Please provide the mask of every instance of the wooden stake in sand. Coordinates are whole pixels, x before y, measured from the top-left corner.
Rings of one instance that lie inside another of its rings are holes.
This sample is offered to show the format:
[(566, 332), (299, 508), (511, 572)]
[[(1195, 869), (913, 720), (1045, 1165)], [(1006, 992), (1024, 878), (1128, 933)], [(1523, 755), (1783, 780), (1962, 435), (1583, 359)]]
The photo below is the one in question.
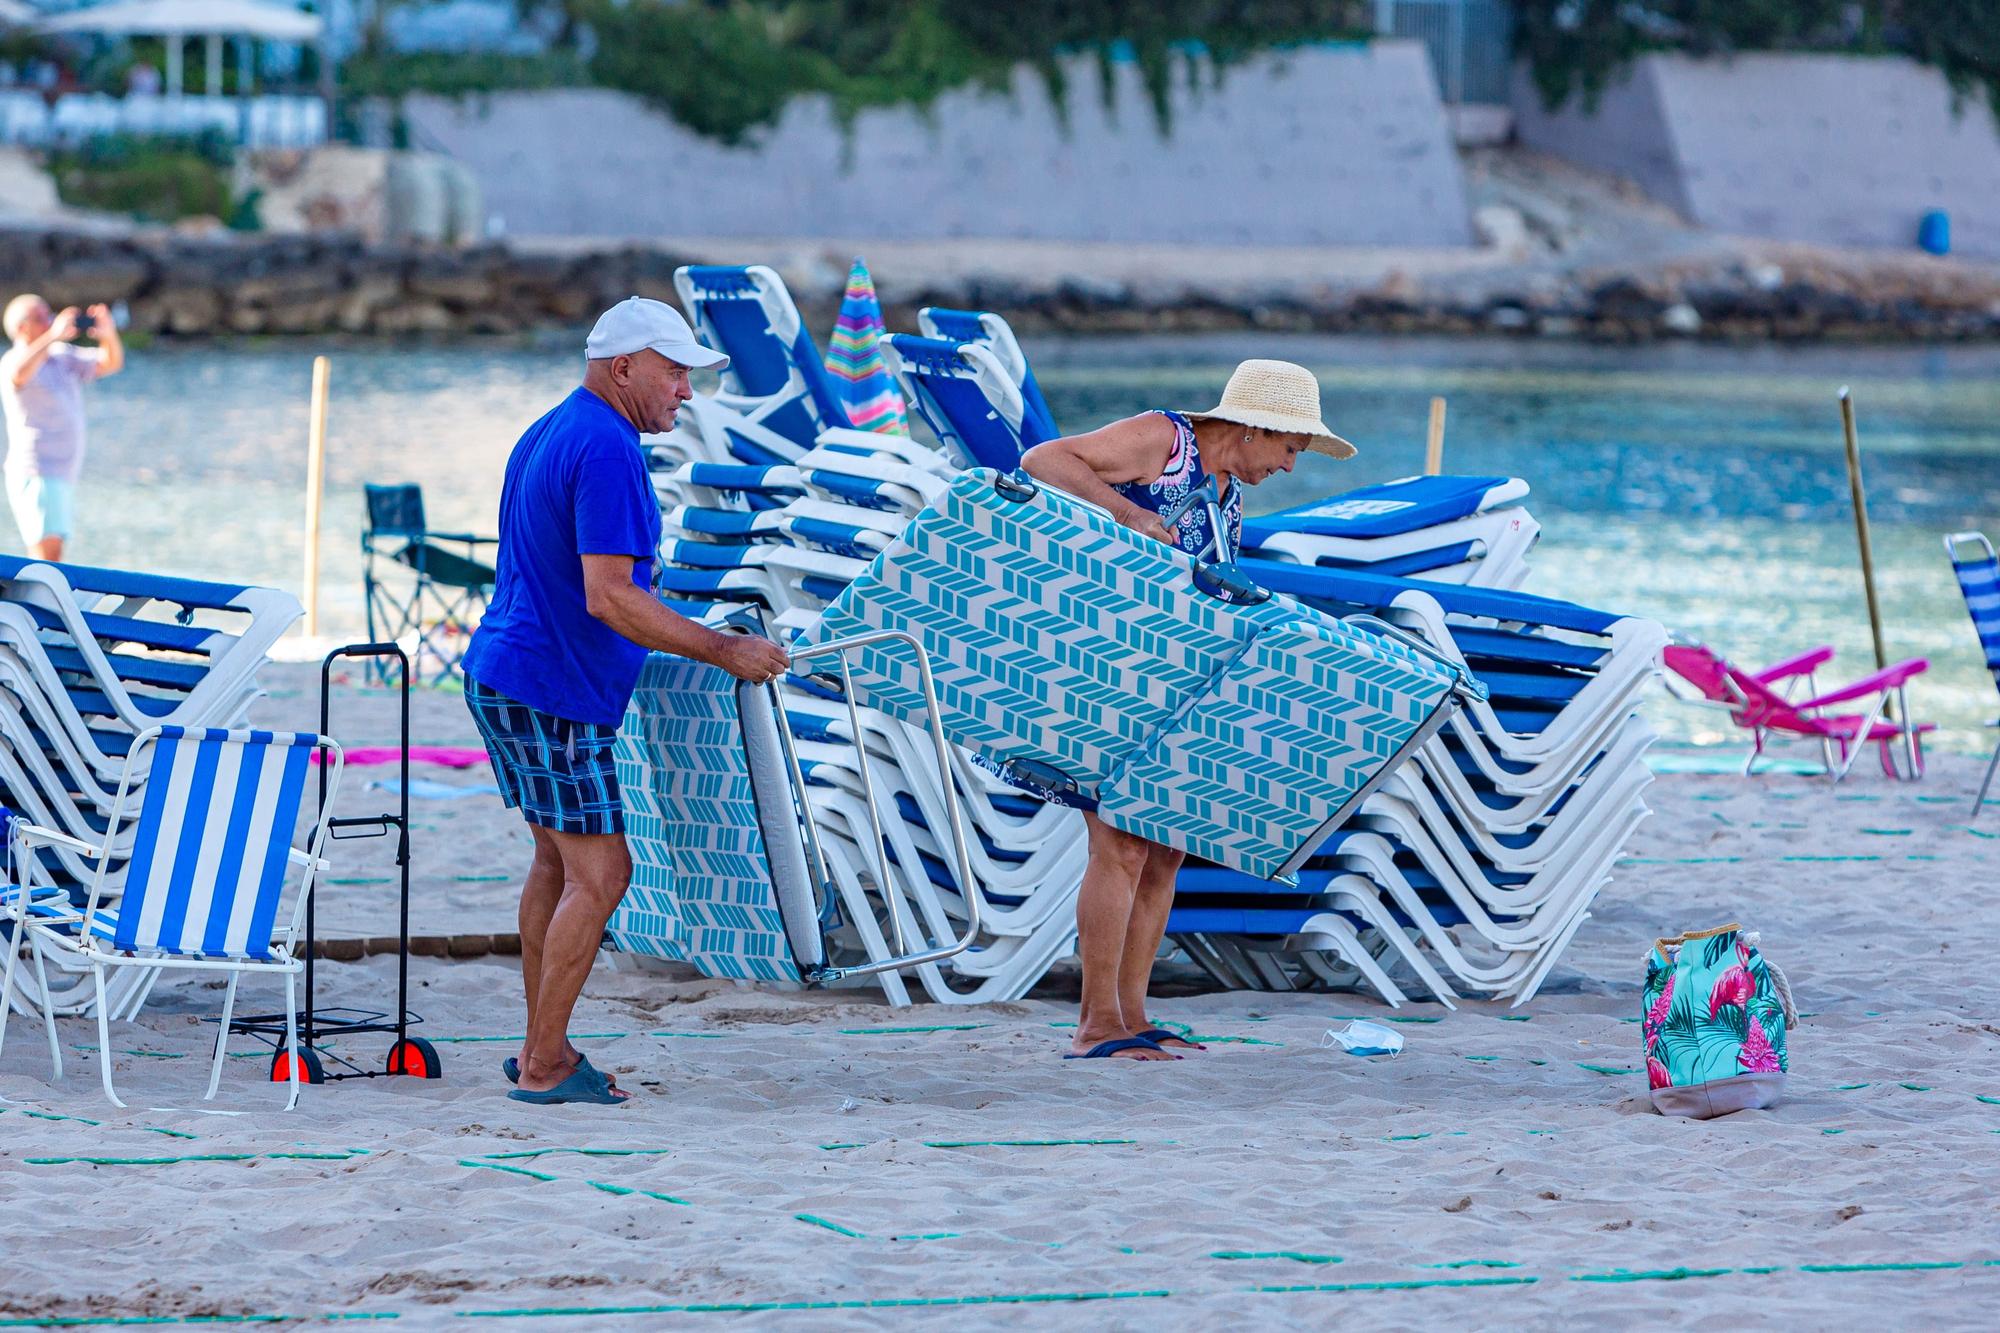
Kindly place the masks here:
[(1845, 438), (1846, 459), (1859, 546), (1866, 598), (1877, 671), (1887, 667), (1883, 630), (1876, 589), (1868, 512), (1861, 466), (1853, 405), (1849, 388), (1844, 385), (1838, 393)]
[(1425, 470), (1426, 475), (1441, 475), (1443, 439), (1447, 401), (1441, 396), (1434, 396), (1430, 401)]
[(318, 634), (319, 559), (326, 423), (327, 419), (330, 360), (325, 356), (316, 356), (313, 363), (308, 450), (308, 467), (304, 551), (303, 597), (305, 614), (304, 633), (309, 638)]

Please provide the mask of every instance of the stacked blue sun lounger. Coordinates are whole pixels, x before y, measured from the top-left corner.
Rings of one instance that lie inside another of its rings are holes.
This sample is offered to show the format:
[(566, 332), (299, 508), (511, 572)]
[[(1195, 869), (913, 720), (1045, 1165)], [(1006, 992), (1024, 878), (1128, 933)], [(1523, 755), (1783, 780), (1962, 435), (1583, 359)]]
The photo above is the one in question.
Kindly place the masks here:
[(1529, 595), (1246, 560), (1241, 567), (1250, 578), (1335, 615), (1380, 615), (1464, 663), (1488, 689), (1489, 698), (1471, 702), (1322, 849), (1300, 880), (1308, 895), (1276, 894), (1239, 876), (1195, 869), (1185, 877), (1169, 929), (1211, 972), (1242, 984), (1281, 987), (1344, 979), (1369, 967), (1346, 951), (1307, 948), (1328, 913), (1373, 926), (1374, 963), (1392, 978), (1413, 978), (1440, 1000), (1466, 992), (1525, 1000), (1540, 985), (1605, 882), (1625, 840), (1647, 812), (1641, 796), (1651, 777), (1642, 760), (1652, 735), (1635, 714), (1638, 693), (1652, 678), (1665, 636), (1657, 624)]
[[(0, 804), (32, 823), (95, 846), (107, 829), (126, 759), (138, 734), (151, 726), (228, 727), (238, 722), (257, 692), (255, 676), (276, 639), (303, 613), (296, 599), (274, 590), (0, 556)], [(24, 868), (33, 885), (78, 895), (95, 873), (95, 859), (57, 842), (41, 848)], [(128, 826), (114, 840), (107, 901), (115, 900), (132, 834)], [(114, 1003), (123, 1013), (135, 1008), (150, 985), (151, 975), (134, 971)], [(57, 1009), (81, 1010), (84, 997), (78, 990), (75, 1002)]]
[[(1664, 636), (1649, 622), (1513, 592), (1537, 527), (1520, 504), (1526, 485), (1508, 478), (1427, 478), (1372, 487), (1247, 526), (1245, 573), (1292, 603), (1337, 618), (1374, 617), (1424, 641), (1491, 691), (1457, 709), (1349, 809), (1340, 825), (1278, 881), (1224, 849), (1187, 871), (1172, 926), (1186, 953), (1231, 984), (1272, 987), (1369, 984), (1395, 1002), (1413, 993), (1528, 997), (1549, 973), (1644, 809), (1642, 752), (1651, 738), (1632, 710)], [(683, 415), (684, 429), (651, 443), (669, 538), (666, 596), (713, 623), (754, 606), (773, 628), (811, 635), (843, 592), (893, 550), (909, 521), (943, 503), (968, 465), (1012, 468), (1024, 444), (1055, 434), (1054, 421), (1005, 322), (990, 314), (929, 310), (923, 338), (892, 338), (902, 380), (939, 447), (832, 426), (795, 437), (759, 427), (776, 405), (748, 398)], [(1035, 770), (1016, 765), (1007, 783), (963, 752), (953, 757), (948, 784), (974, 834), (965, 871), (947, 849), (945, 794), (923, 739), (895, 709), (851, 708), (838, 682), (822, 674), (788, 680), (782, 706), (822, 828), (831, 881), (817, 896), (829, 961), (880, 959), (896, 952), (898, 936), (948, 939), (978, 906), (979, 943), (952, 960), (910, 973), (936, 1001), (1018, 997), (1073, 946), (1074, 898), (1085, 855), (1075, 812), (1036, 798)], [(803, 356), (789, 299), (773, 275), (734, 288), (756, 313), (702, 325), (725, 351), (749, 364)], [(766, 378), (796, 401), (812, 397), (802, 368)], [(902, 977), (880, 979), (892, 1001), (909, 998)]]

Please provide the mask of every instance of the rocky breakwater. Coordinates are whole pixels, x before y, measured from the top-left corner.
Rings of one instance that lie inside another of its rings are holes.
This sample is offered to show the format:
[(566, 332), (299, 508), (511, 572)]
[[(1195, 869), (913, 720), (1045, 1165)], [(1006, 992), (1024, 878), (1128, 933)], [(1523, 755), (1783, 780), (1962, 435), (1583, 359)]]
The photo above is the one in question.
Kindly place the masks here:
[(672, 274), (684, 258), (650, 249), (629, 248), (578, 254), (530, 253), (493, 246), (470, 248), (371, 246), (354, 239), (313, 236), (106, 236), (68, 232), (0, 231), (0, 300), (22, 291), (37, 291), (57, 305), (103, 301), (125, 303), (135, 332), (182, 336), (344, 333), (362, 335), (501, 333), (583, 323), (607, 305), (635, 293), (673, 301)]
[[(1000, 310), (1023, 332), (1198, 332), (1240, 330), (1538, 336), (1622, 342), (1672, 338), (1737, 341), (1955, 341), (2000, 339), (2000, 265), (1859, 251), (1742, 244), (1720, 239), (1697, 255), (1613, 265), (1515, 262), (1487, 254), (1420, 277), (1356, 262), (1340, 280), (1303, 280), (1281, 251), (1269, 265), (1237, 265), (1228, 281), (1189, 279), (1186, 266), (1144, 281), (1110, 281), (1086, 274), (1089, 254), (1006, 266), (982, 242), (964, 241), (964, 255), (906, 267), (887, 244), (874, 267), (892, 329), (914, 327), (916, 308), (929, 304)], [(672, 273), (683, 262), (741, 259), (743, 255), (688, 255), (651, 247), (444, 246), (371, 244), (347, 235), (256, 235), (0, 230), (0, 299), (32, 289), (58, 304), (124, 302), (134, 331), (176, 336), (343, 333), (374, 336), (500, 334), (584, 324), (599, 310), (633, 293), (675, 302)], [(815, 329), (831, 325), (846, 264), (780, 261), (776, 263)]]
[(1393, 269), (1375, 280), (1312, 288), (1239, 285), (1226, 292), (1185, 287), (1149, 292), (1142, 286), (1078, 279), (1038, 285), (983, 275), (956, 286), (936, 284), (889, 309), (892, 327), (924, 304), (949, 304), (1004, 311), (1023, 332), (1192, 332), (1241, 330), (1540, 337), (1621, 343), (1674, 339), (1735, 342), (1907, 342), (2000, 340), (2000, 266), (1846, 251), (1760, 249), (1749, 257), (1738, 250), (1693, 261), (1565, 268), (1549, 265), (1497, 265), (1415, 280)]

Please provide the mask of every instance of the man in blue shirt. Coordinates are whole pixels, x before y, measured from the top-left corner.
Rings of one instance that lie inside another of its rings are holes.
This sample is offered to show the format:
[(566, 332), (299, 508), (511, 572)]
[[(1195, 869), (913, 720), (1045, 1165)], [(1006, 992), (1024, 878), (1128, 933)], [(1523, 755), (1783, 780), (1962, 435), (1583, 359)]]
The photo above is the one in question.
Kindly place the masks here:
[(789, 666), (785, 650), (768, 640), (713, 631), (666, 608), (649, 590), (662, 525), (639, 435), (672, 430), (679, 407), (691, 397), (690, 369), (721, 369), (727, 358), (701, 345), (682, 316), (664, 303), (633, 297), (605, 312), (588, 337), (584, 383), (522, 436), (508, 462), (501, 496), (496, 588), (465, 656), (466, 700), (486, 745), (507, 806), (521, 810), (536, 843), (519, 910), (528, 1033), (519, 1058), (504, 1064), (518, 1101), (618, 1103), (629, 1098), (568, 1043), (567, 1026), (609, 918), (629, 886), (632, 869), (612, 755), (613, 742), (649, 649), (711, 663), (752, 683), (774, 680)]

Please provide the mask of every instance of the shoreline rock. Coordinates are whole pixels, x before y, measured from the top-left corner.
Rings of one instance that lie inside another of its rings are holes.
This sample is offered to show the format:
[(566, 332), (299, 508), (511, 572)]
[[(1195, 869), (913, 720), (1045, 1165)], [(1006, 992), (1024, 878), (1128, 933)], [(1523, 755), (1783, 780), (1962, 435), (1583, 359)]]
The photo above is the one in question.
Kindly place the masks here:
[[(1764, 247), (1753, 252), (1720, 250), (1692, 259), (1566, 271), (1502, 266), (1415, 282), (1394, 269), (1372, 285), (1221, 288), (970, 271), (962, 280), (897, 281), (892, 263), (877, 267), (890, 327), (914, 328), (916, 308), (931, 304), (999, 310), (1022, 332), (1127, 333), (1259, 331), (1513, 336), (1623, 343), (1656, 341), (1911, 342), (2000, 340), (2000, 269), (1893, 255)], [(33, 289), (57, 304), (125, 301), (132, 331), (181, 339), (242, 335), (452, 336), (524, 333), (573, 327), (632, 293), (674, 302), (674, 268), (708, 257), (645, 246), (544, 248), (490, 244), (467, 249), (367, 244), (352, 236), (201, 236), (0, 229), (0, 299)], [(794, 293), (814, 327), (830, 324), (840, 293), (802, 275), (791, 275)]]

